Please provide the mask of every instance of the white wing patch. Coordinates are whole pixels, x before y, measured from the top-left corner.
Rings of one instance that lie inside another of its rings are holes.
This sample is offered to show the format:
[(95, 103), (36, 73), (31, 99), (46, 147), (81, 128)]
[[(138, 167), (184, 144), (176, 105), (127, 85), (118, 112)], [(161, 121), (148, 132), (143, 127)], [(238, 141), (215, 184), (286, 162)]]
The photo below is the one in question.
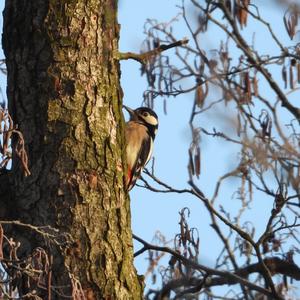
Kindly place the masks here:
[(149, 154), (146, 161), (145, 165), (148, 163), (152, 155), (153, 149), (153, 141), (154, 140), (150, 139), (150, 145)]

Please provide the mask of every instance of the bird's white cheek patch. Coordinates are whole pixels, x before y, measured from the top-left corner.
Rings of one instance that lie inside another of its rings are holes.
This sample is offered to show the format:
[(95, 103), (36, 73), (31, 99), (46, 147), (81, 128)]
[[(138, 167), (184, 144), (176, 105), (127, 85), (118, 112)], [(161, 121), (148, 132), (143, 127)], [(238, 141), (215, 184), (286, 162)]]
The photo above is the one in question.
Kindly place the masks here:
[(151, 125), (156, 126), (158, 125), (158, 120), (154, 117), (150, 115), (149, 117), (148, 115), (145, 119), (146, 122)]

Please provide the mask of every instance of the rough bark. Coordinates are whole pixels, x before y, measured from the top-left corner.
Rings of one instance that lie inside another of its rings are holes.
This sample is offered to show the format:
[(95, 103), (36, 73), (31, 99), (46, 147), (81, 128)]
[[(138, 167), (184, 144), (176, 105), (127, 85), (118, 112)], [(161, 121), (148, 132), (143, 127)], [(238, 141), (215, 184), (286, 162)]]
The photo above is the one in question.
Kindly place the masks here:
[[(141, 288), (133, 264), (129, 199), (124, 191), (123, 178), (123, 128), (124, 122), (121, 110), (121, 89), (119, 85), (119, 62), (113, 57), (117, 50), (119, 29), (116, 19), (117, 1), (113, 0), (33, 0), (5, 0), (3, 45), (7, 62), (9, 110), (15, 122), (23, 132), (29, 157), (29, 165), (32, 175), (25, 178), (18, 163), (14, 160), (10, 178), (13, 191), (6, 209), (2, 211), (1, 217), (7, 219), (17, 219), (35, 225), (49, 225), (71, 234), (74, 242), (71, 248), (63, 248), (63, 254), (56, 253), (53, 280), (58, 285), (67, 270), (80, 280), (88, 299), (141, 299)], [(41, 245), (42, 240), (36, 236), (34, 241), (29, 233), (22, 231), (22, 249), (28, 253), (33, 247)], [(17, 230), (13, 228), (12, 232), (17, 235)], [(4, 196), (0, 201), (4, 205)]]

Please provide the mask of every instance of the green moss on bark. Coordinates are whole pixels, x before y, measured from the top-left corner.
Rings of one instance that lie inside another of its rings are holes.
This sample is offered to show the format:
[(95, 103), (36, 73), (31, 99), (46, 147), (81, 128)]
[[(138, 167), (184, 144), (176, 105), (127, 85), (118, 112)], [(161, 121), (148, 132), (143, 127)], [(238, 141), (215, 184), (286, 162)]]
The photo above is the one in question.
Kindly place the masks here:
[(75, 249), (68, 249), (57, 262), (52, 276), (58, 285), (64, 273), (64, 280), (69, 281), (62, 260), (75, 278), (79, 278), (85, 292), (92, 290), (95, 299), (142, 299), (142, 291), (133, 264), (133, 255), (129, 198), (124, 190), (123, 173), (124, 166), (123, 135), (124, 123), (121, 106), (121, 88), (119, 84), (119, 64), (112, 55), (117, 51), (119, 29), (116, 18), (116, 0), (92, 0), (87, 2), (82, 0), (39, 0), (35, 1), (19, 0), (7, 0), (5, 15), (4, 43), (8, 69), (8, 84), (10, 109), (24, 134), (27, 143), (32, 177), (25, 179), (20, 175), (18, 165), (13, 165), (13, 177), (16, 194), (10, 213), (6, 218), (17, 218), (25, 222), (40, 225), (50, 225), (70, 233), (76, 245)]

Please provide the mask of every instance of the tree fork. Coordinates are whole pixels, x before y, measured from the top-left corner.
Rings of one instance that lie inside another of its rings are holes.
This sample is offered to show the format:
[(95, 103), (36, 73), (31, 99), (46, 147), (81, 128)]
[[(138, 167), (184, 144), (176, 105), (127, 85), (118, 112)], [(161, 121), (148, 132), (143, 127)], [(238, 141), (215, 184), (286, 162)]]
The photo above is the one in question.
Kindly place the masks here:
[[(73, 236), (73, 249), (69, 248), (54, 257), (53, 282), (59, 284), (63, 273), (66, 269), (79, 280), (88, 299), (142, 299), (141, 287), (133, 265), (133, 255), (129, 200), (123, 185), (123, 173), (124, 161), (123, 149), (124, 141), (123, 132), (124, 122), (121, 109), (121, 95), (119, 62), (112, 56), (118, 49), (119, 26), (117, 22), (117, 0), (92, 0), (88, 1), (58, 0), (5, 0), (3, 45), (5, 53), (8, 75), (8, 87), (9, 111), (24, 136), (27, 147), (31, 176), (24, 177), (18, 162), (13, 162), (10, 178), (13, 194), (9, 203), (4, 203), (6, 196), (0, 199), (5, 208), (0, 217), (10, 220), (17, 220), (37, 226), (49, 225)], [(37, 237), (32, 241), (32, 236), (28, 232), (12, 228), (11, 233), (18, 234), (24, 253), (28, 253), (36, 246), (41, 246), (41, 239)], [(8, 178), (1, 176), (0, 186)], [(52, 292), (52, 299), (57, 296)]]

